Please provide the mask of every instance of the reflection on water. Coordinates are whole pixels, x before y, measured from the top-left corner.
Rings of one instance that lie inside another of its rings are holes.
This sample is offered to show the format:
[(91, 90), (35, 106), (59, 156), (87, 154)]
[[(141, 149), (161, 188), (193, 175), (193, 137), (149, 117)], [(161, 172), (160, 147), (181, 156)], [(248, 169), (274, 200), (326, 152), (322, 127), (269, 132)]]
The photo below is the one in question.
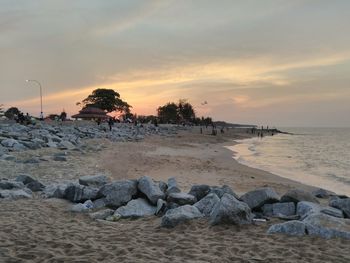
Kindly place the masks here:
[(255, 138), (245, 140), (241, 140), (238, 144), (229, 148), (236, 152), (234, 158), (244, 164), (272, 172), (279, 175), (304, 183), (331, 190), (341, 194), (346, 194), (350, 195), (350, 128), (290, 128), (285, 130), (296, 135), (290, 135), (282, 134), (270, 137), (264, 137), (263, 139)]

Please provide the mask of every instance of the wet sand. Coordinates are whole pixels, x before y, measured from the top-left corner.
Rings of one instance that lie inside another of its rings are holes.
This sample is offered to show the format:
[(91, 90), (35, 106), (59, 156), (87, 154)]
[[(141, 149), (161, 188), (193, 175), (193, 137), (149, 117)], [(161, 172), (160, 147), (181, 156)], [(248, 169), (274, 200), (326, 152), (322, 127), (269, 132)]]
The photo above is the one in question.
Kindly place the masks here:
[[(208, 226), (204, 219), (198, 220), (170, 229), (160, 228), (160, 218), (156, 217), (134, 220), (123, 220), (113, 223), (92, 221), (86, 214), (74, 214), (67, 211), (70, 205), (67, 201), (55, 199), (43, 199), (37, 195), (34, 200), (0, 201), (0, 262), (346, 262), (350, 261), (349, 241), (338, 239), (325, 240), (313, 237), (290, 237), (283, 235), (267, 235), (266, 231), (270, 225), (278, 221), (241, 227), (233, 226)], [(14, 178), (19, 172), (27, 172), (45, 183), (67, 179), (76, 179), (83, 175), (105, 173), (113, 179), (138, 178), (143, 175), (148, 175), (157, 180), (166, 180), (172, 176), (176, 177), (181, 188), (186, 191), (195, 183), (214, 185), (228, 184), (239, 194), (263, 186), (271, 186), (280, 194), (291, 188), (296, 187), (311, 190), (311, 187), (259, 170), (242, 165), (232, 159), (232, 153), (223, 146), (230, 144), (227, 138), (240, 138), (247, 135), (221, 135), (216, 137), (184, 132), (175, 137), (150, 137), (141, 142), (113, 143), (99, 140), (91, 141), (83, 153), (73, 151), (68, 154), (68, 163), (54, 162), (49, 157), (55, 150), (44, 149), (33, 152), (29, 151), (17, 154), (19, 159), (35, 154), (47, 159), (39, 164), (16, 164), (8, 162), (2, 162), (0, 167), (1, 177)]]

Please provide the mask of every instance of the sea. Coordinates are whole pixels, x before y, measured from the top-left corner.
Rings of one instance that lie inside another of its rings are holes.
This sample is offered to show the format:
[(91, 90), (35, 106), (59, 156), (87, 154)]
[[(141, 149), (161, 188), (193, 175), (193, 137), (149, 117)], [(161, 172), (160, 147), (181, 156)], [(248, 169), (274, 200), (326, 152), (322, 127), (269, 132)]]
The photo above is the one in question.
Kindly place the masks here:
[(266, 136), (262, 138), (255, 138), (239, 140), (237, 144), (229, 148), (234, 151), (234, 158), (239, 162), (243, 164), (270, 172), (277, 175), (291, 179), (295, 181), (333, 191), (339, 194), (344, 194), (350, 196), (350, 128), (281, 128), (281, 130), (292, 134), (280, 134), (272, 136)]

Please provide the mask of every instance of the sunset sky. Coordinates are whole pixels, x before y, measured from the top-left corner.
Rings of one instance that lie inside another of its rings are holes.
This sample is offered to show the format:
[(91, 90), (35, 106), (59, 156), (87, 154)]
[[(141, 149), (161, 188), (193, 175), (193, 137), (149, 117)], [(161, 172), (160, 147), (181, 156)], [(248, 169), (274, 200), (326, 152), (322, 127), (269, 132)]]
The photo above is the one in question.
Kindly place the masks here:
[[(83, 99), (95, 88), (114, 88), (133, 108), (133, 112), (140, 114), (155, 114), (157, 107), (167, 102), (185, 98), (193, 104), (199, 116), (208, 115), (217, 120), (275, 126), (350, 126), (350, 1), (346, 0), (236, 0), (175, 0), (149, 1), (119, 0), (114, 1), (76, 0), (44, 0), (40, 1), (0, 0), (0, 101), (5, 107), (16, 106), (25, 112), (39, 114), (39, 90), (35, 83), (26, 83), (25, 79), (36, 79), (42, 83), (44, 95), (44, 114), (60, 112), (63, 108), (71, 115), (80, 109), (74, 104)], [(201, 106), (202, 101), (208, 101), (207, 105)]]

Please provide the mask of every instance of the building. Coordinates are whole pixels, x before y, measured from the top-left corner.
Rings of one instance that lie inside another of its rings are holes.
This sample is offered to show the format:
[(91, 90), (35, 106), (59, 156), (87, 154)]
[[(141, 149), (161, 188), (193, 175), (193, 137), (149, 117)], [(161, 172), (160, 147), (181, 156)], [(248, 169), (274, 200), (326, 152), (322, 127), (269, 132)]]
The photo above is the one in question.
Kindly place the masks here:
[(86, 106), (88, 107), (85, 107), (81, 110), (80, 110), (78, 114), (74, 115), (72, 115), (72, 118), (78, 119), (89, 120), (95, 120), (99, 119), (104, 120), (109, 118), (109, 117), (105, 111), (101, 109), (94, 107), (90, 106)]

